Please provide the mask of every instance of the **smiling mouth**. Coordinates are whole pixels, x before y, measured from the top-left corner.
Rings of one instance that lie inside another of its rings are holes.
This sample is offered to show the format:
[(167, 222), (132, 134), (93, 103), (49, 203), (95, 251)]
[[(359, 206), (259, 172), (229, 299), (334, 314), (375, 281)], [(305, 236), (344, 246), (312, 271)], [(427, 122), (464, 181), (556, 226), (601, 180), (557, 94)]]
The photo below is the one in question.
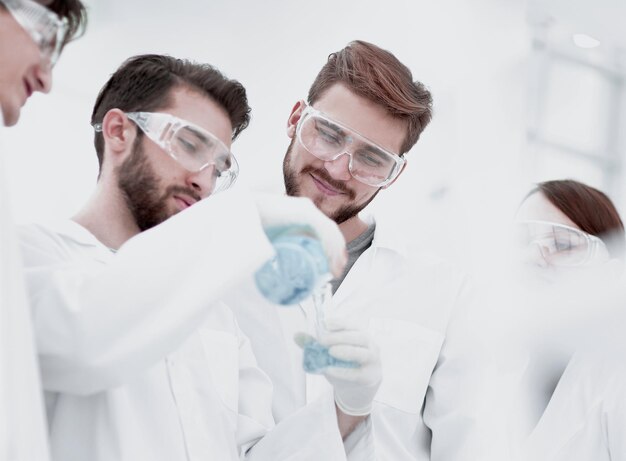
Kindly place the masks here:
[(311, 173), (309, 173), (314, 183), (319, 190), (323, 193), (327, 195), (344, 195), (346, 192), (336, 189), (321, 179), (318, 178)]

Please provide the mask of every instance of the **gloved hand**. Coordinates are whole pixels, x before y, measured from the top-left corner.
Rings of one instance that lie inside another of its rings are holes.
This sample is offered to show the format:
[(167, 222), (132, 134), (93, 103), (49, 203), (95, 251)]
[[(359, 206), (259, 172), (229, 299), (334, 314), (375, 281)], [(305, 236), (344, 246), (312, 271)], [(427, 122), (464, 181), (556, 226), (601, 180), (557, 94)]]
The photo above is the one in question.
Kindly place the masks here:
[(334, 389), (335, 401), (340, 410), (347, 415), (362, 416), (369, 414), (372, 409), (372, 403), (382, 380), (382, 369), (378, 347), (373, 341), (367, 331), (350, 326), (345, 320), (333, 319), (325, 321), (327, 332), (323, 333), (318, 339), (322, 345), (329, 347), (329, 354), (337, 359), (356, 362), (360, 364), (359, 368), (328, 367), (323, 373)]
[(313, 203), (310, 199), (301, 197), (291, 197), (264, 193), (256, 195), (256, 204), (262, 224), (265, 229), (292, 226), (304, 226), (309, 227), (322, 244), (325, 252), (331, 273), (336, 277), (341, 275), (347, 261), (347, 253), (345, 240), (336, 223), (325, 216)]

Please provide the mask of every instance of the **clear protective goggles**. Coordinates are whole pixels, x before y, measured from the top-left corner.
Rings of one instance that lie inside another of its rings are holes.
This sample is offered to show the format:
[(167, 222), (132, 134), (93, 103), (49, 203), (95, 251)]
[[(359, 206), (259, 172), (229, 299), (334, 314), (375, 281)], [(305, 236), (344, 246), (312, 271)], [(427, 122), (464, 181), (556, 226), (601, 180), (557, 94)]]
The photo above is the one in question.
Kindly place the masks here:
[(389, 184), (397, 177), (406, 161), (403, 157), (388, 151), (374, 143), (355, 131), (342, 125), (311, 106), (306, 106), (296, 128), (297, 139), (306, 150), (319, 159), (326, 161), (333, 161), (346, 153), (349, 157), (349, 170), (352, 176), (359, 181), (370, 186), (381, 187)]
[[(225, 190), (232, 186), (239, 174), (239, 167), (235, 157), (220, 139), (211, 133), (187, 121), (166, 113), (138, 112), (130, 112), (125, 115), (136, 124), (144, 133), (150, 139), (186, 169), (191, 172), (200, 172), (212, 166), (215, 180), (213, 186), (212, 193)], [(95, 131), (102, 131), (102, 126), (100, 122), (94, 125)]]
[(550, 266), (581, 266), (591, 263), (605, 262), (609, 260), (610, 256), (605, 244), (601, 239), (576, 228), (551, 222), (529, 220), (517, 223), (519, 242), (523, 247), (534, 251), (534, 253), (541, 257), (544, 263)]
[(68, 31), (68, 23), (66, 18), (60, 18), (53, 12), (41, 4), (31, 0), (0, 0), (15, 19), (29, 34), (40, 50), (43, 58), (47, 60), (48, 65), (52, 67), (56, 64), (66, 40), (66, 35)]

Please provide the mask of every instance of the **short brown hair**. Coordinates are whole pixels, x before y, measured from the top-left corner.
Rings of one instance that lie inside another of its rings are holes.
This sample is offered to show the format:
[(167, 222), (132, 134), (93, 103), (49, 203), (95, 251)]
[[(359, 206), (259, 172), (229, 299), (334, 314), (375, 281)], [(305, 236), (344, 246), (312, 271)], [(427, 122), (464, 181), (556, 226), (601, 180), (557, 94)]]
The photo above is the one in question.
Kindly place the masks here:
[(324, 92), (334, 85), (340, 83), (345, 85), (356, 94), (384, 107), (392, 117), (405, 121), (407, 126), (407, 134), (401, 146), (401, 154), (408, 152), (418, 140), (420, 135), (432, 118), (432, 95), (420, 81), (414, 81), (410, 70), (391, 53), (372, 44), (362, 41), (353, 41), (340, 51), (331, 54), (310, 88), (308, 95), (308, 104), (313, 104), (323, 96)]
[(538, 183), (531, 193), (539, 191), (555, 206), (560, 210), (582, 230), (587, 233), (601, 238), (606, 244), (611, 256), (618, 258), (623, 258), (624, 254), (625, 235), (624, 226), (618, 212), (610, 198), (604, 193), (599, 190), (575, 180), (554, 180)]
[[(106, 113), (115, 107), (125, 112), (152, 111), (166, 107), (170, 104), (172, 89), (185, 87), (198, 92), (219, 104), (227, 112), (233, 128), (232, 138), (235, 139), (249, 124), (250, 112), (245, 89), (238, 81), (227, 79), (220, 71), (208, 64), (197, 63), (164, 55), (149, 54), (129, 58), (110, 78), (100, 91), (93, 109), (91, 120), (92, 125), (101, 123)], [(102, 167), (104, 148), (104, 138), (100, 132), (96, 132), (94, 142), (100, 168)], [(138, 137), (142, 136), (142, 130), (138, 130)]]

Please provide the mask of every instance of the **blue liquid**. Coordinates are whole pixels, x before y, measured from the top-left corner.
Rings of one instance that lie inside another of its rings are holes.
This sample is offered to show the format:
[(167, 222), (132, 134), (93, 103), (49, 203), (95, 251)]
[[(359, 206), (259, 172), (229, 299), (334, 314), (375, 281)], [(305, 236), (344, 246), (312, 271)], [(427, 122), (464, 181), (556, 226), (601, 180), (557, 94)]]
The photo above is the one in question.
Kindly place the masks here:
[(255, 279), (258, 289), (267, 299), (276, 304), (285, 305), (297, 304), (311, 295), (314, 289), (318, 286), (322, 276), (329, 272), (328, 265), (321, 243), (316, 239), (297, 230), (288, 229), (275, 233), (275, 237), (269, 236), (276, 251), (276, 256), (255, 273)]
[(349, 368), (359, 368), (359, 363), (352, 361), (347, 361), (334, 358), (329, 353), (329, 349), (311, 338), (303, 347), (303, 368), (306, 372), (316, 374), (322, 373), (324, 369), (330, 366)]

